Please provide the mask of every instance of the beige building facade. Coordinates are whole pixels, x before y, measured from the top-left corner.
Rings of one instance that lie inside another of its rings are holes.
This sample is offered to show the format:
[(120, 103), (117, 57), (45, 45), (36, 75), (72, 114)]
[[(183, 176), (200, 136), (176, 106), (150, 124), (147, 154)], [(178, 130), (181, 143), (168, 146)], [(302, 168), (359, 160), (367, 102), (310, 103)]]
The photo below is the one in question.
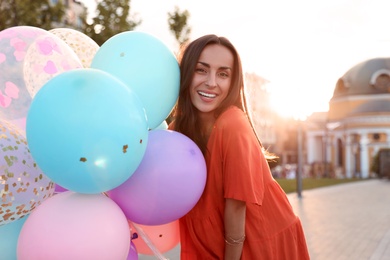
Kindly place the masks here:
[(390, 58), (376, 58), (359, 63), (348, 71), (338, 80), (332, 97), (329, 103), (329, 111), (325, 113), (315, 113), (305, 121), (306, 133), (306, 163), (311, 165), (324, 164), (322, 175), (343, 178), (359, 177), (364, 178), (376, 177), (377, 173), (372, 170), (374, 159), (380, 150), (390, 148)]

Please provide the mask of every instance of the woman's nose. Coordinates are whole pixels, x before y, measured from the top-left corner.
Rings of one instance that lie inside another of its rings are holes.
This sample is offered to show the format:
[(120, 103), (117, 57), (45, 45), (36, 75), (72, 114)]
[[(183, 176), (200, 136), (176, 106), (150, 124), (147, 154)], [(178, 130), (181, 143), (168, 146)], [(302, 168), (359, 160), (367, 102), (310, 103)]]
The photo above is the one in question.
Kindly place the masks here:
[(211, 75), (207, 78), (206, 86), (212, 88), (217, 86), (215, 85), (217, 85), (215, 76)]

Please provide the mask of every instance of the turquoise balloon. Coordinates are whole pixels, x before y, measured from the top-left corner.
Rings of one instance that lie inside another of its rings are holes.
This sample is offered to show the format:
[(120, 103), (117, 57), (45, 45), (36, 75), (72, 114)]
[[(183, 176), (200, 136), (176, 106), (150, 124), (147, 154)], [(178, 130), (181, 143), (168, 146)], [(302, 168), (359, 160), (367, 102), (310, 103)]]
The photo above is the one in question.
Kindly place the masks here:
[(122, 82), (106, 72), (94, 69), (77, 69), (60, 74), (47, 82), (38, 92), (34, 98), (28, 111), (26, 127), (27, 142), (33, 157), (38, 165), (45, 174), (57, 184), (65, 188), (76, 192), (93, 194), (107, 191), (121, 184), (132, 175), (140, 163), (145, 152), (148, 139), (148, 125), (143, 105), (137, 95)]
[(152, 35), (142, 32), (128, 31), (116, 35), (107, 40), (99, 49), (96, 53), (92, 61), (91, 68), (100, 69), (114, 75), (124, 82), (131, 89), (138, 94), (144, 105), (147, 115), (150, 130), (158, 127), (167, 117), (173, 108), (178, 97), (180, 76), (179, 65), (174, 55), (162, 41)]
[(168, 129), (168, 125), (166, 121), (163, 121), (160, 125), (153, 129), (154, 130), (160, 129), (161, 130), (167, 130)]
[(28, 216), (29, 215), (27, 215), (22, 218), (12, 222), (5, 225), (0, 225), (0, 259), (11, 260), (16, 260), (17, 258), (17, 244), (20, 232)]

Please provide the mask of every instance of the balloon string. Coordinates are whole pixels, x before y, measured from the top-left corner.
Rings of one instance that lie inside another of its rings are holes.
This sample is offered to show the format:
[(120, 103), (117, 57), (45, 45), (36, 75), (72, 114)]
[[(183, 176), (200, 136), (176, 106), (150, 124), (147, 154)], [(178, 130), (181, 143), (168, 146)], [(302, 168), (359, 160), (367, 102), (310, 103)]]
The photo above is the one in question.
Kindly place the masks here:
[(132, 223), (136, 230), (142, 238), (147, 245), (158, 259), (163, 260), (168, 260), (168, 259), (164, 257), (161, 253), (155, 246), (151, 241), (147, 234), (144, 232), (142, 228), (133, 222)]

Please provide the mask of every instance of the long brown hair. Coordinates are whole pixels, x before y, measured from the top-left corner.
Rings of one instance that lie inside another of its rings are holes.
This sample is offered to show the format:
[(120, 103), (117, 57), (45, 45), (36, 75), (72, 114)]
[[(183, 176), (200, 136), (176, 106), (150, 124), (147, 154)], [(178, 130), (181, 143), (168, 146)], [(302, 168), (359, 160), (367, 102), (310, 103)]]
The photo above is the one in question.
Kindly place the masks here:
[(209, 34), (201, 37), (184, 46), (178, 56), (178, 60), (180, 65), (180, 86), (179, 97), (173, 112), (174, 130), (182, 133), (190, 138), (197, 144), (205, 155), (207, 148), (207, 139), (202, 133), (202, 124), (199, 118), (198, 112), (191, 102), (190, 92), (190, 88), (197, 63), (202, 52), (206, 46), (213, 44), (221, 45), (229, 49), (234, 58), (232, 78), (231, 84), (228, 95), (216, 110), (214, 116), (216, 118), (229, 107), (233, 105), (236, 106), (245, 112), (257, 138), (256, 130), (254, 130), (252, 120), (248, 111), (244, 88), (244, 80), (241, 59), (236, 49), (230, 41), (224, 37), (219, 37), (213, 34)]

